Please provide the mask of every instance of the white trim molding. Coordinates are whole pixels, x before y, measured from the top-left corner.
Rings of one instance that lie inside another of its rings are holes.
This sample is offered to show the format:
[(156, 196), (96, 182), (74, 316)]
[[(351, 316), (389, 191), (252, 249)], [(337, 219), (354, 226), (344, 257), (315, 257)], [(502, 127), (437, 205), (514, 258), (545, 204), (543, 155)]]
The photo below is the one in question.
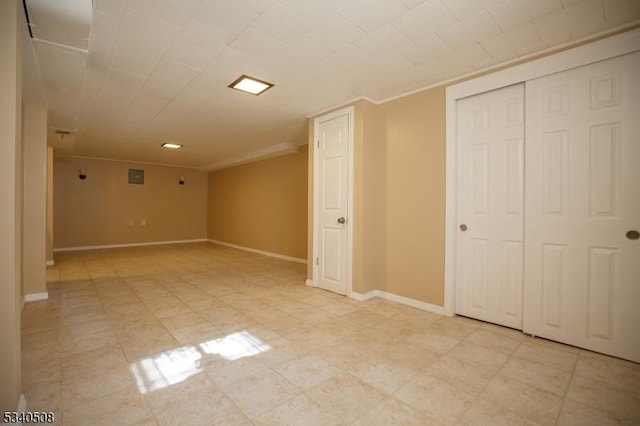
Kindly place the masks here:
[(310, 279), (306, 279), (305, 284), (306, 286), (311, 287), (317, 287), (315, 283)]
[[(16, 413), (21, 413), (26, 412), (27, 408), (27, 403), (24, 394), (21, 394), (19, 398), (18, 405), (16, 409)], [(15, 426), (20, 426), (24, 423), (20, 422), (15, 423), (11, 423), (1, 422), (0, 426), (10, 426), (8, 425)]]
[(26, 294), (24, 296), (24, 302), (26, 303), (38, 301), (43, 300), (47, 300), (48, 298), (48, 293), (46, 290), (45, 292)]
[(360, 293), (352, 291), (349, 295), (349, 297), (355, 300), (362, 302), (373, 299), (374, 298), (379, 296), (379, 291), (377, 290), (372, 290), (365, 293)]
[(457, 127), (456, 108), (456, 100), (556, 73), (634, 52), (640, 50), (640, 29), (636, 29), (564, 51), (451, 86), (446, 88), (446, 203), (445, 236), (445, 263), (444, 314), (453, 316), (455, 312), (456, 253), (457, 229), (457, 184), (456, 180), (457, 150), (456, 131)]
[(261, 250), (238, 245), (217, 240), (208, 239), (207, 241), (210, 243), (216, 244), (233, 248), (254, 253), (260, 254), (266, 256), (294, 262), (299, 263), (306, 264), (308, 260), (280, 254)]
[(204, 239), (175, 240), (171, 241), (148, 242), (142, 243), (116, 244), (108, 245), (82, 246), (76, 247), (54, 248), (53, 251), (56, 252), (79, 251), (89, 250), (104, 249), (116, 248), (139, 247), (161, 245), (181, 244), (190, 243), (207, 242), (207, 239), (203, 238)]
[(440, 315), (446, 315), (444, 307), (432, 304), (403, 296), (398, 295), (380, 290), (372, 290), (365, 293), (350, 292), (349, 297), (355, 300), (363, 302), (377, 297), (389, 301), (426, 311)]
[(51, 259), (53, 260), (46, 260), (46, 266), (49, 267), (54, 266), (55, 264), (55, 260)]

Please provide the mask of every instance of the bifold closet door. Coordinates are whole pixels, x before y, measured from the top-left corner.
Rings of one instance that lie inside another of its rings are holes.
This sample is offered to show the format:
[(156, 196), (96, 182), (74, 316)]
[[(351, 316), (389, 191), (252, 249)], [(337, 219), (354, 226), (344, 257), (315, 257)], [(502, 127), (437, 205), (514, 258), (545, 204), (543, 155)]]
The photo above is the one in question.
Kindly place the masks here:
[(457, 102), (457, 214), (458, 226), (456, 264), (456, 313), (482, 320), (522, 330), (523, 247), (524, 123), (524, 84), (519, 84), (466, 98)]
[(524, 331), (545, 338), (640, 362), (640, 241), (638, 237), (640, 222), (640, 52), (623, 56), (526, 82), (526, 157)]

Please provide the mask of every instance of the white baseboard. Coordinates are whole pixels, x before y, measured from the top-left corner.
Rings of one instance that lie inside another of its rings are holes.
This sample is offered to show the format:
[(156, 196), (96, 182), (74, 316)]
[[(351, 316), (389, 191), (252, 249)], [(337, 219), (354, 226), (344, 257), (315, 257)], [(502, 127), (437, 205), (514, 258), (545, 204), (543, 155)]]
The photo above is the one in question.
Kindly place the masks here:
[(307, 279), (305, 283), (306, 285), (307, 286), (312, 287), (316, 287), (315, 283), (311, 279)]
[(378, 296), (379, 291), (377, 290), (373, 290), (365, 293), (350, 292), (349, 297), (358, 301), (366, 301), (374, 298)]
[(48, 267), (53, 266), (55, 265), (55, 261), (53, 260), (46, 260), (46, 266)]
[(444, 307), (420, 301), (406, 297), (378, 290), (378, 297), (383, 299), (402, 304), (433, 313), (440, 315), (445, 315)]
[(225, 246), (254, 253), (261, 254), (267, 256), (299, 263), (306, 264), (308, 260), (304, 259), (298, 258), (265, 251), (251, 248), (216, 240), (208, 239), (208, 242)]
[[(27, 408), (27, 403), (24, 394), (21, 394), (19, 399), (17, 408), (16, 409), (16, 413), (21, 413), (26, 412)], [(13, 426), (18, 425), (16, 426), (21, 426), (23, 422), (11, 423), (1, 422), (0, 426), (9, 426), (9, 425)]]
[(141, 243), (119, 244), (106, 245), (84, 246), (76, 247), (54, 248), (52, 252), (80, 251), (87, 250), (103, 249), (116, 248), (137, 247), (146, 246), (165, 245), (176, 244), (193, 243), (200, 242), (207, 242), (207, 239), (190, 239), (188, 240), (177, 240), (169, 241), (149, 242)]
[(43, 300), (47, 300), (48, 298), (48, 292), (44, 292), (28, 294), (24, 294), (24, 302), (28, 303), (31, 302)]

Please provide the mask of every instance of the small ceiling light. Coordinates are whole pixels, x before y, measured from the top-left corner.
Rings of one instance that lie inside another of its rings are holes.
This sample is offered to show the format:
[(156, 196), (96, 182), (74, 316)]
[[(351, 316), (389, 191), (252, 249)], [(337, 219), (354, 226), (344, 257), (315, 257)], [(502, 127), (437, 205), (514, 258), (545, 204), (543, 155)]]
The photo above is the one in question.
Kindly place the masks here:
[(259, 95), (275, 85), (246, 75), (242, 75), (227, 87), (250, 93), (255, 95)]
[(161, 146), (165, 148), (176, 149), (178, 149), (182, 147), (183, 146), (182, 144), (168, 143), (163, 143)]

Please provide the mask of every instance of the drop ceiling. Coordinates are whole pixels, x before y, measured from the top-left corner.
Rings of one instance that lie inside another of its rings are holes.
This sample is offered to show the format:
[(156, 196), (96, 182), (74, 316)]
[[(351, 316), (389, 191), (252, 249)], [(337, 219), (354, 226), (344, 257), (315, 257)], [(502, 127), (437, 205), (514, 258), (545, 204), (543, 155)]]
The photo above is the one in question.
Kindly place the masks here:
[[(145, 0), (34, 0), (26, 0), (33, 37), (26, 46), (25, 84), (31, 94), (40, 86), (42, 102), (48, 106), (50, 127), (74, 130), (65, 140), (50, 133), (57, 150), (66, 154), (179, 165), (209, 169), (292, 149), (307, 142), (307, 116), (361, 97), (379, 102), (555, 47), (622, 28), (637, 26), (640, 18), (640, 0)], [(244, 73), (276, 85), (258, 97), (230, 89), (228, 85)], [(162, 142), (183, 144), (180, 150), (161, 149)]]

